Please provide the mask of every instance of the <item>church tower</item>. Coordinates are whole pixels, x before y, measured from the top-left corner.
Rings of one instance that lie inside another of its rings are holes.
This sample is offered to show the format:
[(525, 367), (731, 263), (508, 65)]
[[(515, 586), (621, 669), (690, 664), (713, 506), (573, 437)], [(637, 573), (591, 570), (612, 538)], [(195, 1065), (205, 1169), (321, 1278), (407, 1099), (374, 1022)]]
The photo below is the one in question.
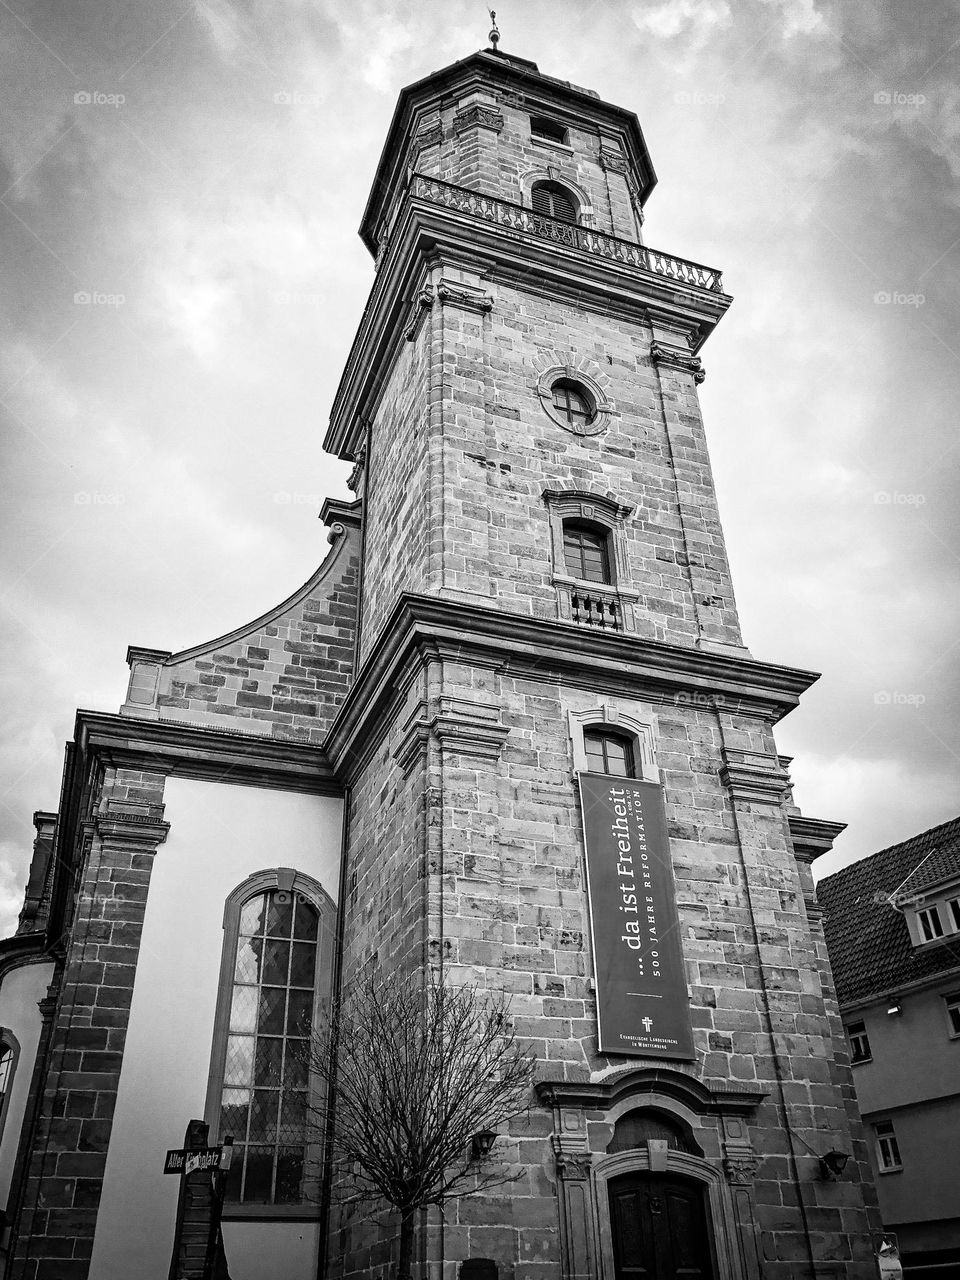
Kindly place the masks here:
[[(376, 278), (334, 404), (326, 448), (356, 464), (352, 485), (364, 504), (356, 678), (325, 744), (348, 793), (341, 925), (344, 978), (374, 957), (382, 966), (427, 965), (511, 995), (516, 1027), (538, 1055), (537, 1107), (498, 1143), (518, 1178), (504, 1193), (461, 1200), (422, 1227), (420, 1261), (451, 1280), (466, 1259), (492, 1259), (503, 1277), (696, 1276), (721, 1280), (875, 1276), (865, 1155), (812, 889), (810, 863), (841, 828), (799, 816), (772, 730), (817, 676), (753, 659), (742, 642), (699, 407), (700, 349), (730, 303), (718, 272), (645, 245), (642, 208), (657, 181), (636, 116), (495, 47), (433, 74), (401, 92), (360, 229), (376, 263)], [(381, 1275), (393, 1227), (351, 1215), (334, 1192), (328, 1251), (331, 1276)]]
[[(799, 814), (773, 730), (817, 676), (754, 659), (741, 637), (698, 401), (702, 346), (730, 303), (717, 271), (648, 247), (641, 230), (655, 175), (636, 116), (494, 47), (437, 72), (401, 92), (360, 229), (376, 263), (374, 283), (333, 407), (326, 447), (353, 464), (354, 501), (326, 500), (327, 556), (305, 585), (246, 625), (182, 651), (131, 645), (128, 696), (117, 714), (78, 711), (58, 812), (37, 812), (33, 865), (17, 936), (0, 941), (0, 1261), (5, 1280), (165, 1280), (190, 1253), (199, 1274), (222, 1245), (233, 1280), (388, 1280), (397, 1252), (397, 1216), (360, 1211), (316, 1174), (304, 1116), (313, 1086), (302, 1052), (337, 988), (372, 963), (510, 994), (515, 1031), (537, 1056), (536, 1096), (494, 1147), (513, 1179), (499, 1190), (460, 1199), (418, 1222), (415, 1275), (431, 1280), (619, 1280), (873, 1280), (876, 1201), (812, 884), (811, 864), (843, 827)], [(186, 1169), (204, 1154), (204, 1200)]]

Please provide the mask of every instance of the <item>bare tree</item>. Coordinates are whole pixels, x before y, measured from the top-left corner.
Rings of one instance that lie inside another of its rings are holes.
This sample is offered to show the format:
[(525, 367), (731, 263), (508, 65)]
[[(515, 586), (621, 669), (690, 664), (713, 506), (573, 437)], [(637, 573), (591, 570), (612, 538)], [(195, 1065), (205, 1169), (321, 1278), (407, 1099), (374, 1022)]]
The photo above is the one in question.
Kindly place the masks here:
[(315, 1032), (308, 1043), (309, 1068), (322, 1083), (328, 1104), (313, 1110), (313, 1123), (324, 1127), (333, 1164), (353, 1200), (385, 1199), (400, 1215), (399, 1280), (409, 1280), (416, 1212), (456, 1196), (474, 1193), (510, 1180), (504, 1166), (486, 1163), (486, 1155), (472, 1151), (474, 1135), (490, 1131), (527, 1108), (536, 1060), (515, 1041), (506, 996), (469, 985), (453, 987), (439, 977), (371, 972), (350, 986), (335, 1005), (328, 1027)]

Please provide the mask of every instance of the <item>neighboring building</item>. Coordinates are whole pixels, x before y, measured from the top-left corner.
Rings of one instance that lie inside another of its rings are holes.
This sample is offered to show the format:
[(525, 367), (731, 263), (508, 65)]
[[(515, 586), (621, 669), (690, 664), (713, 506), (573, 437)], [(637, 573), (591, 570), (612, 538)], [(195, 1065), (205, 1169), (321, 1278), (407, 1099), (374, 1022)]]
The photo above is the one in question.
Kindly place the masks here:
[(839, 1006), (847, 1036), (857, 1098), (866, 1125), (884, 1227), (897, 1235), (906, 1275), (921, 1280), (960, 1278), (960, 817), (864, 859), (819, 882), (817, 890)]
[(772, 730), (817, 677), (752, 658), (741, 638), (698, 401), (700, 349), (729, 304), (718, 272), (644, 246), (640, 225), (656, 177), (635, 115), (496, 49), (476, 54), (402, 91), (361, 226), (377, 275), (334, 405), (326, 447), (354, 463), (354, 501), (324, 504), (333, 550), (305, 587), (248, 626), (182, 653), (131, 648), (129, 696), (117, 715), (78, 712), (52, 848), (44, 815), (21, 939), (6, 944), (0, 1015), (20, 1046), (0, 1169), (12, 1170), (8, 1275), (16, 1280), (159, 1280), (167, 1274), (178, 1186), (160, 1167), (193, 1116), (237, 1140), (223, 1234), (233, 1280), (385, 1275), (395, 1243), (396, 1219), (343, 1204), (338, 1184), (320, 1205), (298, 1108), (312, 1083), (297, 1074), (297, 1028), (370, 960), (423, 972), (428, 966), (512, 994), (516, 1027), (540, 1059), (536, 1099), (496, 1145), (517, 1176), (507, 1189), (431, 1212), (417, 1236), (418, 1264), (449, 1280), (466, 1258), (494, 1259), (504, 1280), (693, 1276), (711, 1280), (873, 1279), (876, 1205), (814, 898), (810, 864), (842, 828), (798, 814)]

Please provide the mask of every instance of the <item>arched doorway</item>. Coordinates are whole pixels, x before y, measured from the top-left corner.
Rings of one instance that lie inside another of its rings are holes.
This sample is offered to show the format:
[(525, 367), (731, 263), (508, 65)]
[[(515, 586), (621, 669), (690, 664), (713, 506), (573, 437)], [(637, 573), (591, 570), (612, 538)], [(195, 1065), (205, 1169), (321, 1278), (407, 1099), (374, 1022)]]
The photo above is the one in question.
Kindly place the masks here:
[(636, 1170), (611, 1178), (607, 1184), (614, 1265), (614, 1280), (715, 1280), (709, 1215), (704, 1186), (696, 1181), (676, 1174)]

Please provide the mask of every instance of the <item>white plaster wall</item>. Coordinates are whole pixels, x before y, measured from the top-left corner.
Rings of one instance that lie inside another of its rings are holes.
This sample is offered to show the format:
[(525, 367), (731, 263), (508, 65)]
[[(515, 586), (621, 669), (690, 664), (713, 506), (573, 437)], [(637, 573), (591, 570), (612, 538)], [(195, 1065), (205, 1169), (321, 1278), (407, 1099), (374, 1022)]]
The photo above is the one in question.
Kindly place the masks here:
[(0, 991), (0, 1025), (11, 1030), (19, 1042), (20, 1052), (12, 1084), (9, 1105), (0, 1142), (0, 1208), (6, 1206), (34, 1067), (42, 1020), (37, 1003), (46, 996), (54, 967), (53, 963), (45, 961), (17, 967), (4, 977)]
[[(338, 894), (342, 807), (341, 799), (173, 778), (168, 779), (164, 799), (171, 830), (154, 861), (117, 1101), (91, 1263), (90, 1280), (168, 1280), (179, 1178), (161, 1173), (165, 1150), (181, 1146), (188, 1120), (204, 1116), (221, 954), (223, 906), (227, 895), (253, 872), (286, 865), (316, 878), (335, 902)], [(225, 1223), (225, 1246), (232, 1280), (315, 1280), (317, 1264), (317, 1228), (313, 1223)]]

